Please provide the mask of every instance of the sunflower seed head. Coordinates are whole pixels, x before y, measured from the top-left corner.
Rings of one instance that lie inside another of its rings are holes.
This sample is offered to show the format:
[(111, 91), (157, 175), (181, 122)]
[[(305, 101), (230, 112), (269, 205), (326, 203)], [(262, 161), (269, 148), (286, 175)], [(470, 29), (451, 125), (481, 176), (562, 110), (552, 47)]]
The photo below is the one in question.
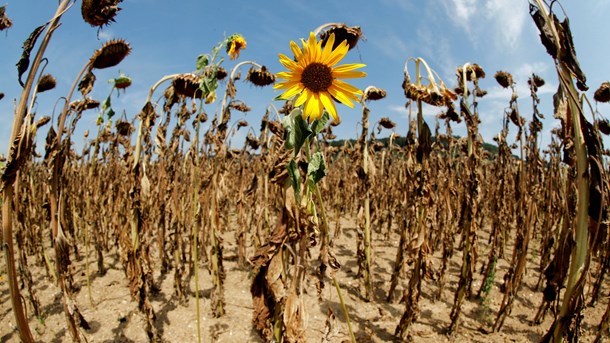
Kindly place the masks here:
[(101, 27), (110, 23), (110, 22), (114, 22), (114, 18), (121, 9), (117, 6), (123, 0), (83, 0), (81, 6), (81, 13), (84, 21), (95, 27)]
[(172, 83), (174, 90), (177, 94), (185, 97), (201, 99), (203, 96), (203, 92), (199, 88), (200, 81), (200, 77), (194, 74), (182, 74), (178, 76), (174, 79)]
[(49, 74), (45, 74), (39, 79), (37, 88), (39, 93), (41, 93), (52, 89), (56, 87), (56, 80), (53, 76)]
[(261, 87), (267, 86), (273, 84), (275, 81), (275, 75), (269, 72), (265, 66), (262, 66), (260, 69), (252, 67), (248, 72), (246, 79), (255, 85)]
[(497, 71), (494, 77), (498, 83), (498, 84), (504, 88), (512, 87), (513, 83), (513, 79), (511, 74), (507, 72), (503, 71)]
[(364, 99), (367, 100), (378, 100), (382, 99), (386, 97), (387, 93), (385, 90), (376, 87), (370, 86), (365, 90)]
[(610, 82), (606, 81), (605, 80), (595, 92), (594, 95), (594, 99), (599, 102), (605, 103), (610, 102)]
[(6, 5), (2, 5), (4, 6), (0, 6), (0, 31), (10, 28), (12, 26), (12, 22), (11, 19), (6, 16)]
[(127, 42), (122, 39), (116, 39), (108, 42), (103, 45), (101, 49), (96, 50), (90, 60), (90, 65), (92, 69), (102, 69), (112, 67), (118, 65), (131, 51), (131, 47)]

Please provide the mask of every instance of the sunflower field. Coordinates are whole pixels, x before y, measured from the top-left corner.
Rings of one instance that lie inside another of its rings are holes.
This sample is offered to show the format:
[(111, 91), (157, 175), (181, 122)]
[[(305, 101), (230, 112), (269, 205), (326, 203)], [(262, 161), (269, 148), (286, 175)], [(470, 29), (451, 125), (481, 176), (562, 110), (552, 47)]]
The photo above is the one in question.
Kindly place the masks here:
[[(471, 62), (455, 67), (455, 80), (443, 80), (424, 58), (410, 56), (404, 65), (402, 86), (410, 125), (400, 129), (389, 116), (370, 123), (370, 104), (387, 96), (385, 89), (372, 86), (360, 90), (349, 81), (367, 78), (366, 64), (343, 62), (364, 36), (361, 28), (338, 23), (324, 24), (288, 43), (278, 57), (284, 70), (275, 73), (256, 61), (240, 61), (240, 52), (247, 48), (247, 37), (237, 33), (224, 38), (207, 53), (198, 56), (193, 70), (159, 77), (142, 100), (140, 112), (113, 117), (112, 96), (129, 91), (133, 79), (122, 73), (111, 81), (107, 99), (91, 98), (99, 70), (117, 67), (135, 49), (125, 39), (109, 39), (93, 52), (50, 116), (36, 116), (37, 96), (56, 88), (56, 77), (44, 72), (47, 52), (65, 13), (80, 5), (83, 20), (96, 29), (121, 20), (118, 0), (61, 0), (49, 21), (36, 28), (24, 42), (22, 56), (17, 65), (21, 95), (15, 102), (8, 153), (1, 157), (2, 255), (0, 266), (0, 342), (490, 342), (602, 342), (610, 336), (609, 270), (610, 266), (607, 155), (602, 136), (610, 134), (610, 124), (596, 109), (597, 104), (610, 102), (610, 82), (590, 91), (578, 60), (567, 16), (562, 21), (543, 0), (530, 1), (530, 14), (550, 59), (554, 62), (559, 86), (553, 98), (553, 116), (560, 124), (547, 147), (541, 145), (542, 120), (538, 90), (546, 81), (534, 73), (527, 81), (530, 99), (519, 101), (515, 80), (509, 71), (495, 71), (494, 80), (511, 94), (492, 150), (479, 135), (479, 106), (487, 93), (478, 83), (488, 75), (482, 66)], [(243, 147), (230, 143), (238, 130), (251, 126), (240, 114), (252, 110), (238, 95), (238, 87), (244, 83), (278, 90), (260, 121), (260, 134), (248, 131)], [(347, 106), (361, 111), (359, 131), (352, 139), (337, 140), (332, 130), (342, 123), (340, 113)], [(79, 120), (89, 112), (98, 112), (97, 123), (78, 138)], [(433, 128), (423, 119), (423, 106), (432, 106), (439, 111)], [(0, 7), (0, 31), (10, 29), (12, 22), (4, 6)], [(458, 138), (451, 129), (465, 124), (467, 135)], [(223, 67), (224, 57), (237, 62), (230, 71)], [(518, 103), (531, 105), (527, 117), (521, 114)]]

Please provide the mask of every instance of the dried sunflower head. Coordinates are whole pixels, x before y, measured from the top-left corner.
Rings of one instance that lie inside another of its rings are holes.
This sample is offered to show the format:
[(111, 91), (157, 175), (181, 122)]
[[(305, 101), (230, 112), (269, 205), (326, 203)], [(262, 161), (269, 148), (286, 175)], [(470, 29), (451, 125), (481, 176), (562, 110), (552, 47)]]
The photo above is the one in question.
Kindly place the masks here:
[(512, 87), (513, 83), (513, 79), (511, 74), (507, 72), (503, 71), (497, 71), (494, 77), (498, 83), (499, 84), (504, 88)]
[(252, 148), (253, 150), (257, 150), (260, 146), (260, 143), (258, 139), (250, 132), (248, 132), (246, 139), (246, 144)]
[(130, 122), (121, 120), (117, 122), (115, 126), (116, 126), (117, 132), (120, 135), (124, 136), (128, 136), (134, 131), (134, 127), (133, 126)]
[(249, 69), (246, 79), (255, 85), (262, 87), (273, 84), (275, 81), (275, 75), (267, 70), (267, 69), (264, 65), (259, 69), (253, 67)]
[(187, 73), (189, 74), (182, 74), (173, 79), (172, 84), (175, 92), (179, 95), (186, 97), (199, 99), (203, 97), (203, 93), (199, 87), (201, 81), (199, 76), (195, 74)]
[(246, 104), (242, 101), (236, 100), (234, 100), (229, 103), (229, 107), (241, 112), (247, 112), (251, 111), (251, 108)]
[(387, 93), (385, 90), (372, 86), (370, 86), (365, 89), (364, 95), (364, 99), (367, 100), (378, 100), (382, 99), (386, 97)]
[(81, 13), (84, 20), (92, 26), (96, 27), (101, 27), (114, 21), (116, 15), (121, 9), (117, 6), (123, 0), (83, 0), (81, 6)]
[(346, 40), (350, 50), (354, 48), (362, 37), (362, 32), (360, 27), (356, 26), (350, 27), (344, 24), (334, 24), (324, 32), (320, 34), (320, 38), (322, 42), (322, 47), (324, 47), (332, 34), (334, 33), (335, 38), (332, 49), (334, 50), (338, 45)]
[(11, 19), (6, 16), (6, 5), (2, 5), (4, 6), (0, 6), (0, 31), (4, 30), (11, 27), (12, 26), (12, 22)]
[(112, 67), (118, 64), (131, 52), (131, 48), (127, 42), (122, 39), (117, 39), (106, 42), (100, 49), (96, 50), (90, 60), (91, 69), (102, 69)]
[(45, 74), (39, 79), (37, 87), (39, 93), (41, 93), (52, 89), (56, 87), (56, 80), (53, 76), (49, 74)]
[(610, 82), (606, 81), (605, 80), (595, 92), (594, 95), (594, 99), (599, 102), (605, 103), (610, 102)]
[(382, 127), (387, 129), (391, 129), (395, 127), (396, 125), (396, 123), (392, 121), (388, 118), (386, 117), (384, 117), (380, 119), (379, 124)]

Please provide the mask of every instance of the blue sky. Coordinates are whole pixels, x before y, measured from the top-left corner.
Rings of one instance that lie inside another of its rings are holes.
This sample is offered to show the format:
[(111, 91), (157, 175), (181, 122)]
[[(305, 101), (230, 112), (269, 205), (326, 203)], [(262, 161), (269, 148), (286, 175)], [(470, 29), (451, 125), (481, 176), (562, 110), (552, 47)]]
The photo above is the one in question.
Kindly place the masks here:
[[(423, 57), (450, 88), (456, 87), (455, 68), (469, 62), (481, 65), (488, 75), (479, 84), (490, 93), (480, 101), (481, 134), (487, 142), (500, 131), (503, 111), (509, 103), (510, 91), (499, 88), (492, 75), (499, 70), (509, 71), (517, 83), (520, 113), (529, 120), (532, 116), (527, 79), (533, 71), (546, 80), (546, 85), (539, 90), (545, 117), (543, 143), (548, 141), (548, 131), (558, 124), (551, 114), (551, 97), (557, 86), (557, 79), (552, 61), (540, 43), (537, 31), (528, 13), (528, 2), (524, 0), (446, 0), (408, 1), (402, 0), (354, 1), (244, 1), (228, 0), (215, 2), (198, 0), (165, 1), (155, 0), (125, 0), (115, 22), (99, 31), (82, 21), (79, 1), (64, 16), (62, 25), (55, 33), (46, 54), (49, 64), (46, 70), (58, 79), (58, 88), (40, 95), (36, 109), (37, 116), (52, 115), (56, 101), (67, 94), (75, 77), (94, 51), (111, 38), (123, 38), (131, 44), (133, 51), (119, 66), (96, 72), (97, 82), (91, 96), (101, 101), (106, 97), (112, 86), (106, 81), (119, 75), (119, 70), (133, 78), (133, 84), (126, 93), (112, 99), (114, 110), (132, 119), (143, 106), (149, 88), (165, 74), (193, 72), (198, 54), (208, 53), (217, 42), (236, 32), (243, 34), (248, 44), (238, 61), (231, 61), (225, 56), (224, 67), (229, 70), (239, 61), (252, 60), (267, 67), (274, 73), (284, 70), (278, 60), (278, 53), (290, 54), (289, 42), (305, 37), (320, 24), (338, 22), (361, 27), (365, 37), (342, 63), (366, 63), (367, 78), (351, 80), (352, 84), (363, 89), (370, 85), (386, 89), (388, 98), (371, 103), (371, 125), (382, 117), (389, 117), (398, 124), (396, 131), (400, 136), (406, 134), (408, 114), (404, 107), (406, 101), (401, 86), (405, 61), (412, 57)], [(5, 0), (8, 15), (13, 21), (13, 27), (0, 33), (0, 91), (6, 95), (0, 102), (0, 153), (6, 155), (12, 122), (14, 101), (20, 94), (15, 65), (21, 54), (21, 45), (33, 29), (47, 20), (54, 14), (57, 1)], [(603, 29), (610, 14), (610, 1), (590, 0), (585, 2), (565, 1), (563, 5), (569, 16), (577, 53), (582, 68), (588, 78), (589, 98), (602, 82), (610, 79), (610, 45)], [(246, 82), (237, 81), (237, 97), (253, 108), (245, 117), (257, 134), (261, 116), (280, 92), (269, 87), (257, 88)], [(337, 105), (343, 123), (335, 131), (339, 138), (355, 138), (359, 131), (360, 109)], [(95, 128), (96, 110), (85, 112), (74, 141), (82, 147), (82, 131)], [(425, 108), (425, 119), (433, 129), (437, 109)], [(242, 129), (232, 141), (237, 144), (242, 142), (247, 130)], [(205, 108), (208, 114), (214, 113), (220, 105), (219, 101)], [(464, 134), (464, 123), (454, 126), (456, 134)], [(608, 104), (597, 107), (603, 115), (609, 112)], [(235, 111), (233, 121), (244, 117)], [(40, 133), (43, 137), (48, 129), (47, 125)], [(42, 153), (43, 145), (39, 143), (38, 151)], [(244, 76), (248, 67), (242, 69)]]

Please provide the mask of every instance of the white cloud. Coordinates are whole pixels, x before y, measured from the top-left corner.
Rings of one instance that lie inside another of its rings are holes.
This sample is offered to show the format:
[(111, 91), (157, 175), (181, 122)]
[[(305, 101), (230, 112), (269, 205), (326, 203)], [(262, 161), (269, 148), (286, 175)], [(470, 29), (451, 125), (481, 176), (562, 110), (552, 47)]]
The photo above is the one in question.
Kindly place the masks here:
[[(408, 119), (410, 111), (413, 119), (415, 119), (417, 115), (417, 110), (415, 102), (411, 109), (405, 107), (405, 105), (395, 105), (397, 104), (388, 105), (387, 108), (389, 112), (401, 118)], [(442, 109), (425, 104), (423, 104), (422, 108), (424, 117), (435, 118), (442, 110)]]
[[(495, 35), (499, 38), (498, 45), (503, 46), (507, 45), (511, 48), (515, 47), (519, 41), (519, 37), (523, 30), (527, 12), (524, 4), (516, 2), (513, 0), (489, 0), (485, 6), (485, 10), (488, 23), (494, 25)], [(523, 9), (518, 9), (519, 5)]]
[(454, 23), (457, 26), (464, 30), (472, 44), (479, 46), (481, 42), (486, 42), (493, 39), (495, 45), (509, 49), (516, 47), (519, 44), (521, 35), (525, 24), (527, 15), (527, 8), (525, 2), (510, 0), (455, 0), (447, 1), (439, 0), (446, 10), (446, 14)]
[(103, 30), (105, 31), (100, 30), (98, 34), (99, 39), (102, 41), (107, 41), (113, 39), (115, 35), (114, 34), (111, 30)]
[(455, 7), (456, 12), (458, 19), (465, 21), (469, 21), (471, 17), (476, 13), (478, 5), (476, 0), (452, 0)]

